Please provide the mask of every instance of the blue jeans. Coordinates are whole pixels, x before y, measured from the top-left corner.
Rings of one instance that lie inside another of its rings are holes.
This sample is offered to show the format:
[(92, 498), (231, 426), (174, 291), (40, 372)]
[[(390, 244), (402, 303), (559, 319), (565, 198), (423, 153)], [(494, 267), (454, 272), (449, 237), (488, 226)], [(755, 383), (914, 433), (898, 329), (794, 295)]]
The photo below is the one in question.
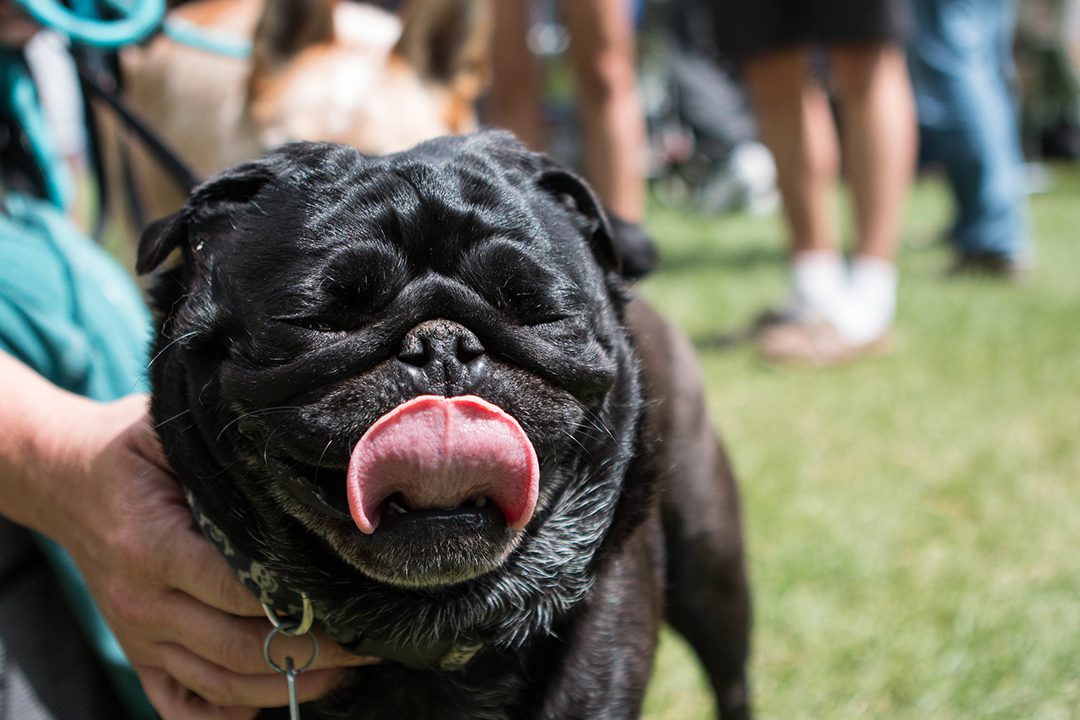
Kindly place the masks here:
[(921, 160), (943, 165), (956, 197), (959, 212), (951, 233), (962, 256), (1002, 255), (1023, 263), (1030, 259), (1031, 245), (1017, 103), (1013, 92), (1014, 66), (1011, 51), (1017, 0), (911, 0), (917, 25), (909, 49), (909, 65), (919, 113)]

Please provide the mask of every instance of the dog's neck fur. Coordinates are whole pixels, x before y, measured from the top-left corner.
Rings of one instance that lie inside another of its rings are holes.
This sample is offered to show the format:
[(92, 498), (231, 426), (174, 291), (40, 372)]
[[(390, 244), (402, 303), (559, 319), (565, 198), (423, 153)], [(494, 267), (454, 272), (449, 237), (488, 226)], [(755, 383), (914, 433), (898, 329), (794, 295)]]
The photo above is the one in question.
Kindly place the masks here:
[[(435, 640), (427, 643), (405, 645), (366, 636), (352, 628), (339, 627), (327, 621), (325, 613), (315, 606), (314, 611), (315, 621), (321, 629), (344, 649), (359, 656), (376, 657), (401, 663), (410, 669), (449, 671), (459, 670), (465, 666), (486, 643), (484, 640), (458, 637)], [(292, 619), (298, 624), (303, 612), (305, 595), (283, 582), (274, 572), (238, 551), (225, 535), (201, 509), (198, 502), (190, 492), (185, 492), (189, 506), (202, 533), (219, 551), (237, 576), (267, 610), (280, 617)]]

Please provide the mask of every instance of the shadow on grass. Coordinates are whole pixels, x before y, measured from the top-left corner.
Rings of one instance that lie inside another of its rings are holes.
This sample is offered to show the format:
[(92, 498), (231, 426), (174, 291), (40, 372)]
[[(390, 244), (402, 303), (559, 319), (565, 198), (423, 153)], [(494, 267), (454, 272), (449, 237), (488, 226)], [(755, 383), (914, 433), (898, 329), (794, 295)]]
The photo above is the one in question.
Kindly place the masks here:
[(666, 273), (700, 272), (707, 269), (721, 269), (742, 272), (765, 266), (773, 266), (786, 265), (785, 252), (779, 248), (753, 247), (726, 248), (719, 246), (701, 250), (682, 249), (673, 250), (670, 241), (661, 251), (661, 268)]
[(690, 338), (693, 345), (698, 351), (729, 351), (736, 350), (751, 343), (755, 338), (759, 329), (756, 321), (744, 325), (691, 334)]

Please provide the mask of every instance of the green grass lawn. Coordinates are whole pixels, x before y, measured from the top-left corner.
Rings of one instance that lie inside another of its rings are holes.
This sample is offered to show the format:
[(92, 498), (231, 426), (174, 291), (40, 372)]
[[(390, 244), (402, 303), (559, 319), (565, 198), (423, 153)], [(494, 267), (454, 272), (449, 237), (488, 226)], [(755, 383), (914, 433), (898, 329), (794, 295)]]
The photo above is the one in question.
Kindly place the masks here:
[[(1021, 287), (987, 279), (946, 279), (949, 251), (936, 242), (948, 226), (952, 204), (942, 183), (925, 180), (914, 190), (905, 226), (895, 352), (827, 370), (766, 366), (748, 348), (707, 349), (706, 338), (744, 325), (787, 290), (781, 219), (738, 216), (703, 218), (655, 206), (648, 223), (662, 250), (663, 268), (638, 290), (699, 342), (711, 411), (734, 462), (742, 493), (755, 614), (751, 677), (757, 718), (792, 720), (804, 718), (1080, 718), (1080, 169), (1060, 166), (1053, 191), (1031, 198), (1039, 265), (1034, 281)], [(644, 716), (652, 720), (712, 718), (712, 702), (695, 660), (674, 634), (662, 642)]]

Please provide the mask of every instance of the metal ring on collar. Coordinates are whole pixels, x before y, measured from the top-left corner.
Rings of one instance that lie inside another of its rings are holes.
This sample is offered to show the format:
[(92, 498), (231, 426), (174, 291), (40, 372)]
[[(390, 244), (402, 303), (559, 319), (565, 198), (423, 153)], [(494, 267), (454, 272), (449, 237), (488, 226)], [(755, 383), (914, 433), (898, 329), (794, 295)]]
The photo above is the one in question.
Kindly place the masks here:
[[(264, 642), (264, 656), (266, 661), (274, 671), (280, 674), (285, 674), (291, 671), (294, 675), (304, 672), (314, 663), (319, 651), (319, 643), (314, 633), (309, 631), (307, 633), (313, 644), (313, 648), (311, 656), (307, 663), (301, 667), (297, 668), (283, 668), (274, 662), (270, 655), (270, 648), (273, 638), (280, 632), (287, 632), (285, 625), (278, 625), (270, 631)], [(286, 660), (291, 661), (291, 656)]]
[(283, 618), (265, 602), (261, 603), (266, 615), (274, 626), (275, 630), (290, 636), (297, 637), (307, 634), (311, 630), (314, 620), (313, 606), (307, 594), (302, 594), (303, 604), (303, 613), (301, 621), (297, 624), (290, 618)]

